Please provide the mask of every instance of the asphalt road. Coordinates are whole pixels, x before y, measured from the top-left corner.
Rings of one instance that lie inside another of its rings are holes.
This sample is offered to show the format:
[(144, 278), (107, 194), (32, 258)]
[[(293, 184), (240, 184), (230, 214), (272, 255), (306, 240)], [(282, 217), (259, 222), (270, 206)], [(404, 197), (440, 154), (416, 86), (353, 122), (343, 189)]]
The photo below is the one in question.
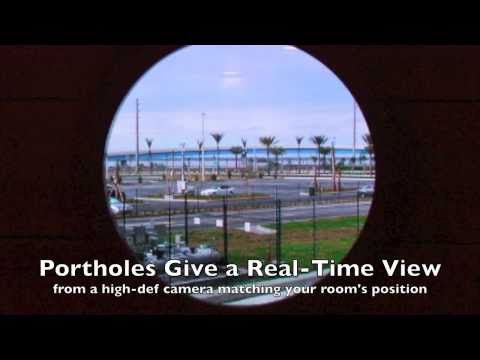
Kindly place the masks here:
[[(306, 194), (313, 179), (303, 178), (293, 179), (261, 179), (237, 180), (228, 180), (220, 182), (215, 182), (207, 181), (202, 185), (198, 186), (199, 190), (216, 187), (222, 184), (228, 185), (234, 188), (234, 194), (252, 194), (252, 193), (269, 195), (270, 199), (253, 198), (242, 200), (231, 200), (231, 204), (255, 206), (272, 203), (275, 196), (284, 201), (290, 201), (303, 200), (307, 198)], [(182, 200), (169, 203), (168, 201), (148, 200), (144, 198), (152, 195), (161, 196), (168, 193), (168, 185), (165, 181), (148, 183), (123, 185), (122, 189), (126, 193), (127, 199), (142, 198), (142, 203), (137, 204), (139, 211), (148, 210), (165, 210), (170, 206), (174, 209), (184, 209), (184, 204)], [(319, 196), (324, 200), (349, 200), (354, 201), (356, 197), (356, 187), (373, 183), (373, 180), (369, 179), (353, 180), (343, 179), (342, 186), (345, 189), (353, 189), (350, 191), (344, 191), (340, 193), (331, 194), (325, 193)], [(197, 201), (196, 196), (191, 196), (188, 202), (189, 209), (194, 209), (198, 207), (205, 208), (217, 208), (222, 205), (222, 200), (202, 201)], [(330, 181), (326, 179), (322, 179), (318, 182), (325, 187), (330, 185)]]
[[(238, 211), (230, 211), (228, 215), (228, 224), (229, 228), (242, 228), (245, 222), (249, 222), (253, 225), (263, 225), (275, 223), (275, 208), (265, 208), (263, 209), (249, 209)], [(357, 206), (356, 202), (348, 203), (321, 205), (316, 205), (316, 215), (317, 219), (322, 218), (346, 216), (354, 216), (357, 212)], [(191, 214), (188, 218), (188, 223), (191, 230), (209, 228), (215, 228), (217, 219), (222, 219), (223, 215), (222, 212), (213, 211), (211, 212), (203, 212), (199, 214)], [(296, 207), (286, 207), (282, 209), (282, 217), (283, 221), (307, 220), (312, 218), (312, 206), (300, 206)], [(145, 226), (147, 227), (159, 224), (168, 225), (168, 216), (156, 216), (158, 217), (134, 218), (127, 219), (126, 224), (128, 228), (135, 226)], [(182, 214), (172, 216), (172, 228), (177, 229), (183, 229), (185, 225), (185, 216)], [(367, 215), (371, 205), (371, 201), (363, 201), (359, 203), (359, 215)], [(194, 225), (194, 217), (200, 218), (200, 225)], [(120, 227), (123, 227), (123, 220), (118, 218), (117, 222)]]

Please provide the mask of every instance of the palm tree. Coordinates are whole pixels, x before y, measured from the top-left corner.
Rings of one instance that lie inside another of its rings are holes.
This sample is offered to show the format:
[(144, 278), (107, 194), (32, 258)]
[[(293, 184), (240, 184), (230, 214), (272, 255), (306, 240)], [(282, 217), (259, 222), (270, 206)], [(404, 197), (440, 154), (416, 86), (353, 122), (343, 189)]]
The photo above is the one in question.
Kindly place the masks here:
[[(317, 135), (319, 136), (312, 136), (310, 139), (313, 144), (316, 145), (319, 157), (323, 155), (324, 144), (328, 141), (328, 138), (326, 136), (322, 135)], [(326, 158), (326, 153), (325, 156)]]
[(369, 165), (370, 175), (374, 174), (373, 173), (373, 144), (372, 140), (371, 135), (367, 133), (362, 136), (362, 138), (365, 143), (366, 144), (365, 149), (368, 154), (369, 158)]
[(198, 152), (198, 157), (199, 169), (199, 173), (201, 173), (201, 169), (202, 163), (201, 159), (202, 151), (204, 143), (204, 141), (202, 140), (197, 140)]
[(153, 171), (153, 166), (152, 157), (151, 148), (153, 143), (153, 139), (151, 138), (146, 138), (145, 140), (147, 144), (148, 148), (148, 152), (150, 160), (150, 164), (151, 174)]
[(367, 159), (367, 158), (363, 153), (359, 158), (359, 163), (362, 167), (364, 171), (365, 170), (365, 166), (363, 165), (364, 163)]
[(242, 138), (241, 140), (243, 148), (242, 155), (243, 160), (244, 158), (244, 166), (246, 170), (248, 165), (247, 156), (247, 140), (246, 138)]
[(278, 175), (279, 161), (279, 156), (283, 154), (285, 152), (284, 148), (279, 146), (280, 147), (275, 147), (271, 148), (271, 151), (274, 156), (275, 156), (275, 173), (274, 178), (276, 179)]
[(321, 157), (322, 155), (322, 163), (324, 171), (325, 173), (326, 171), (327, 166), (327, 162), (326, 158), (329, 153), (330, 155), (331, 149), (330, 147), (323, 147), (319, 150)]
[(318, 188), (317, 179), (317, 170), (316, 172), (318, 158), (316, 156), (312, 156), (311, 158), (314, 164), (315, 171), (314, 172), (314, 186), (316, 190)]
[(224, 136), (224, 134), (222, 133), (212, 133), (210, 134), (216, 143), (217, 147), (217, 176), (219, 173), (219, 154), (220, 152), (219, 145)]
[(242, 154), (243, 150), (244, 149), (240, 146), (233, 146), (230, 150), (235, 156), (235, 170), (238, 170), (238, 155)]
[(355, 170), (355, 166), (357, 161), (356, 158), (357, 157), (352, 156), (349, 160), (350, 163), (352, 167), (352, 171)]
[(269, 177), (270, 175), (270, 150), (272, 145), (276, 143), (276, 139), (275, 136), (269, 136), (265, 137), (260, 137), (259, 142), (266, 147), (267, 153), (267, 170)]
[(297, 173), (300, 174), (300, 166), (301, 162), (300, 153), (300, 147), (302, 142), (304, 138), (303, 136), (296, 136), (297, 147), (298, 153), (298, 166)]

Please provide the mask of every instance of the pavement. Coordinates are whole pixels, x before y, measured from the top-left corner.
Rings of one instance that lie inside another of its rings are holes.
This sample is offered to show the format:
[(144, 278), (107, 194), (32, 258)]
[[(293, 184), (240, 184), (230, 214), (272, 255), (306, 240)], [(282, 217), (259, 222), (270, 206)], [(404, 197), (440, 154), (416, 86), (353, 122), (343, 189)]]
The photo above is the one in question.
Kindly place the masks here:
[[(276, 208), (263, 208), (261, 209), (247, 209), (236, 211), (229, 211), (228, 216), (228, 224), (230, 228), (243, 227), (244, 222), (250, 222), (252, 226), (260, 224), (264, 225), (275, 223)], [(336, 204), (318, 205), (315, 207), (317, 219), (333, 217), (348, 216), (354, 216), (357, 212), (357, 203), (354, 202)], [(219, 211), (213, 211), (196, 214), (190, 214), (188, 220), (189, 225), (191, 230), (198, 229), (212, 228), (216, 227), (216, 221), (223, 218), (223, 213)], [(313, 211), (313, 205), (304, 206), (286, 207), (282, 208), (282, 219), (284, 222), (291, 221), (311, 219)], [(127, 218), (127, 227), (140, 226), (151, 226), (159, 224), (168, 225), (168, 216), (153, 216), (155, 217), (133, 218)], [(185, 225), (185, 218), (184, 214), (172, 215), (171, 227), (175, 229), (183, 228)], [(359, 211), (360, 215), (367, 215), (370, 208), (371, 202), (367, 200), (359, 203)], [(200, 218), (200, 225), (194, 223), (194, 218)], [(119, 226), (123, 226), (123, 219), (117, 219)]]
[[(199, 190), (215, 187), (224, 184), (233, 187), (235, 194), (251, 194), (252, 197), (248, 199), (230, 199), (230, 203), (242, 206), (249, 206), (256, 207), (264, 205), (272, 205), (275, 197), (288, 202), (303, 200), (307, 198), (308, 189), (312, 183), (312, 179), (308, 178), (290, 178), (288, 179), (249, 179), (248, 181), (244, 179), (238, 179), (215, 182), (207, 181), (202, 185), (201, 183), (191, 183), (192, 185), (197, 186)], [(142, 202), (136, 205), (139, 211), (159, 211), (168, 209), (169, 205), (173, 210), (182, 210), (184, 206), (184, 201), (169, 201), (147, 198), (150, 196), (160, 196), (168, 192), (168, 183), (164, 181), (138, 184), (123, 185), (122, 190), (126, 193), (127, 199), (138, 199)], [(356, 197), (356, 187), (368, 184), (372, 184), (374, 180), (360, 178), (354, 181), (350, 179), (342, 179), (342, 185), (344, 189), (352, 189), (349, 191), (343, 191), (339, 193), (324, 193), (318, 195), (323, 200), (349, 200), (354, 201)], [(218, 200), (204, 201), (204, 199), (197, 199), (193, 196), (188, 199), (188, 203), (192, 209), (199, 208), (217, 208), (222, 206), (222, 200)], [(321, 186), (326, 187), (331, 185), (331, 180), (324, 178), (320, 178), (319, 182)], [(256, 198), (254, 194), (263, 194), (271, 197), (269, 198)]]

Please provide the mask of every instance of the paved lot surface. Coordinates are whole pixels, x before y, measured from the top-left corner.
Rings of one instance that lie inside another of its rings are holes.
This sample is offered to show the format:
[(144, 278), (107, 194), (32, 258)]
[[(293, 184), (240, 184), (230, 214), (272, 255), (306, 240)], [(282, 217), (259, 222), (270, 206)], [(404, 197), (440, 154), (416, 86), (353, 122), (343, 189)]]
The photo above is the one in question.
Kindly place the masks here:
[[(269, 179), (260, 179), (240, 180), (231, 180), (219, 182), (206, 182), (202, 185), (193, 183), (199, 190), (216, 187), (222, 184), (228, 185), (234, 188), (235, 194), (242, 194), (246, 195), (256, 193), (270, 195), (270, 199), (253, 198), (241, 200), (232, 200), (232, 204), (252, 206), (258, 206), (272, 203), (276, 194), (280, 200), (289, 201), (303, 200), (307, 198), (308, 189), (312, 182), (311, 179), (299, 178), (301, 179), (283, 179), (279, 180)], [(142, 202), (137, 205), (139, 211), (148, 210), (165, 210), (170, 206), (174, 209), (183, 209), (184, 205), (182, 201), (174, 201), (170, 203), (167, 201), (145, 200), (145, 197), (162, 195), (168, 193), (168, 185), (166, 181), (141, 184), (136, 184), (124, 185), (123, 189), (128, 199), (142, 198)], [(343, 179), (342, 184), (343, 188), (353, 190), (333, 194), (325, 193), (321, 195), (321, 198), (327, 200), (335, 200), (339, 199), (355, 201), (357, 186), (361, 186), (373, 183), (372, 179)], [(196, 196), (191, 196), (188, 202), (188, 206), (193, 209), (198, 208), (217, 208), (222, 205), (222, 200), (202, 201), (197, 201)], [(326, 179), (320, 179), (320, 184), (324, 187), (330, 186), (330, 181)]]
[[(275, 208), (267, 208), (263, 209), (248, 209), (240, 211), (233, 211), (229, 212), (228, 221), (229, 228), (242, 228), (245, 222), (249, 222), (253, 225), (262, 224), (270, 224), (275, 223)], [(323, 218), (345, 216), (355, 216), (357, 211), (357, 205), (355, 201), (350, 203), (319, 205), (316, 206), (316, 216), (318, 219)], [(222, 212), (214, 211), (197, 214), (190, 214), (188, 218), (188, 223), (191, 229), (214, 228), (216, 225), (216, 221), (222, 219)], [(313, 206), (299, 206), (297, 207), (287, 207), (282, 209), (282, 218), (284, 222), (290, 221), (312, 219)], [(151, 226), (159, 224), (168, 224), (168, 216), (158, 216), (156, 217), (135, 218), (127, 219), (126, 227), (141, 226)], [(172, 228), (176, 229), (180, 229), (184, 228), (185, 220), (184, 214), (180, 214), (172, 216)], [(359, 205), (360, 215), (367, 215), (371, 205), (371, 201), (362, 201)], [(194, 217), (200, 218), (200, 225), (194, 223)], [(118, 225), (123, 227), (123, 220), (118, 218)]]

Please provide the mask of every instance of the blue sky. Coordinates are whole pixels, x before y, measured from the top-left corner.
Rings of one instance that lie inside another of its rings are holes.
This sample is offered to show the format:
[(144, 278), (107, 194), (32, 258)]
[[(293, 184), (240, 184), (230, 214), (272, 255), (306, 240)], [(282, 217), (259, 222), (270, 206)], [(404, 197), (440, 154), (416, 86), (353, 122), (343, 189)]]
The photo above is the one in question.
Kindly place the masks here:
[[(325, 135), (339, 146), (352, 147), (353, 98), (341, 81), (326, 67), (308, 54), (291, 46), (271, 45), (197, 45), (183, 48), (163, 59), (150, 69), (137, 81), (123, 101), (115, 117), (110, 133), (107, 152), (135, 151), (135, 102), (138, 97), (140, 101), (140, 150), (147, 149), (145, 137), (154, 138), (152, 149), (179, 147), (179, 143), (186, 143), (186, 147), (196, 147), (196, 141), (202, 137), (201, 112), (206, 113), (206, 147), (216, 146), (209, 134), (213, 132), (221, 132), (225, 134), (220, 146), (238, 146), (242, 137), (247, 138), (249, 146), (258, 146), (260, 136), (276, 136), (280, 146), (296, 146), (295, 136), (305, 136), (304, 146), (312, 146), (308, 139), (313, 135)], [(369, 131), (359, 109), (357, 107), (357, 144), (363, 146), (361, 135)]]

